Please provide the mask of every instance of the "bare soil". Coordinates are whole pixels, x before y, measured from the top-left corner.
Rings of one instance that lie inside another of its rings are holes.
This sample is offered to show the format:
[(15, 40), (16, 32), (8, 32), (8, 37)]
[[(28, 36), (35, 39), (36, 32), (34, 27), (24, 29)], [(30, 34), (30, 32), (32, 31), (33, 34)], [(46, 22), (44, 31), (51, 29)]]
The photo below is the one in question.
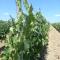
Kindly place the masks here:
[(52, 26), (50, 26), (49, 36), (49, 40), (47, 50), (46, 60), (60, 60), (60, 33)]

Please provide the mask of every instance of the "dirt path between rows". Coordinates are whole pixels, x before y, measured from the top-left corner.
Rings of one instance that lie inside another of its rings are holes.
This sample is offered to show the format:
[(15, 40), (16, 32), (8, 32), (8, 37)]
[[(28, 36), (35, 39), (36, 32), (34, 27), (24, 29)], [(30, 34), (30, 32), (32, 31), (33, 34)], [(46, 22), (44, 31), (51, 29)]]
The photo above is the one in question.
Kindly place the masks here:
[(51, 26), (50, 28), (49, 35), (49, 40), (47, 50), (46, 60), (60, 60), (60, 34), (55, 28)]

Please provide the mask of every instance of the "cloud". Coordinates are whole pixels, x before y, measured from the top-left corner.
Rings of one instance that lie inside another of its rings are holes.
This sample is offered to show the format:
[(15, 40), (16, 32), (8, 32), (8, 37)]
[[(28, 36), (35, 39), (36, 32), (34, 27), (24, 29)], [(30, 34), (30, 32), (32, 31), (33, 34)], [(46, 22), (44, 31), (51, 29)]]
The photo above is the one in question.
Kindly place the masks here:
[(57, 14), (54, 16), (59, 17), (60, 17), (60, 14)]

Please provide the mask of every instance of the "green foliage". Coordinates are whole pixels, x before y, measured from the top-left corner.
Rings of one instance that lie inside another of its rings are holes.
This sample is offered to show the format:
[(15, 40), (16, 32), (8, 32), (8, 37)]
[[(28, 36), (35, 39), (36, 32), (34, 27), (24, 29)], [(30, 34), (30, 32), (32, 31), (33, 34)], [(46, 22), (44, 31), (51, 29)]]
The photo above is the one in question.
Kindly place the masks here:
[(60, 32), (60, 23), (53, 23), (52, 25)]
[[(39, 60), (39, 59), (41, 56), (41, 52), (44, 46), (47, 45), (48, 41), (48, 35), (49, 25), (45, 18), (42, 16), (41, 12), (38, 12), (35, 14), (33, 14), (32, 10), (33, 12), (32, 5), (29, 6), (27, 2), (27, 0), (24, 0), (24, 4), (28, 13), (28, 15), (23, 13), (22, 9), (20, 12), (19, 10), (20, 15), (18, 15), (18, 18), (16, 23), (13, 19), (12, 24), (13, 24), (11, 28), (10, 27), (10, 31), (8, 35), (7, 36), (5, 48), (3, 52), (2, 53), (3, 60)], [(20, 4), (21, 2), (23, 0), (20, 0)], [(19, 0), (15, 0), (17, 1)], [(18, 1), (17, 3), (19, 3)], [(19, 5), (18, 7), (20, 7)]]
[(4, 38), (5, 34), (7, 34), (9, 31), (10, 24), (9, 26), (10, 23), (8, 21), (4, 21), (0, 20), (0, 39), (3, 38)]

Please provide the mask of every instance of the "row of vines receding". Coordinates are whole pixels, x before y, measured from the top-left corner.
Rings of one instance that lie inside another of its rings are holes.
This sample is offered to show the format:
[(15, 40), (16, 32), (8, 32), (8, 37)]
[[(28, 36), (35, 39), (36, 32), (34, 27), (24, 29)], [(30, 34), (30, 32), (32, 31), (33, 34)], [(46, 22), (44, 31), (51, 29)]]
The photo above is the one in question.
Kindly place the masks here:
[(39, 60), (40, 59), (42, 54), (41, 54), (43, 47), (47, 45), (48, 41), (48, 35), (49, 25), (45, 18), (43, 16), (41, 12), (40, 11), (38, 12), (33, 13), (33, 9), (32, 5), (29, 5), (27, 0), (23, 0), (23, 3), (26, 9), (26, 12), (27, 14), (24, 13), (22, 9), (22, 3), (21, 5), (22, 0), (16, 0), (16, 4), (18, 9), (17, 18), (15, 21), (12, 17), (12, 26), (10, 27), (10, 31), (6, 37), (5, 46), (4, 50), (1, 55), (2, 59), (3, 60)]

